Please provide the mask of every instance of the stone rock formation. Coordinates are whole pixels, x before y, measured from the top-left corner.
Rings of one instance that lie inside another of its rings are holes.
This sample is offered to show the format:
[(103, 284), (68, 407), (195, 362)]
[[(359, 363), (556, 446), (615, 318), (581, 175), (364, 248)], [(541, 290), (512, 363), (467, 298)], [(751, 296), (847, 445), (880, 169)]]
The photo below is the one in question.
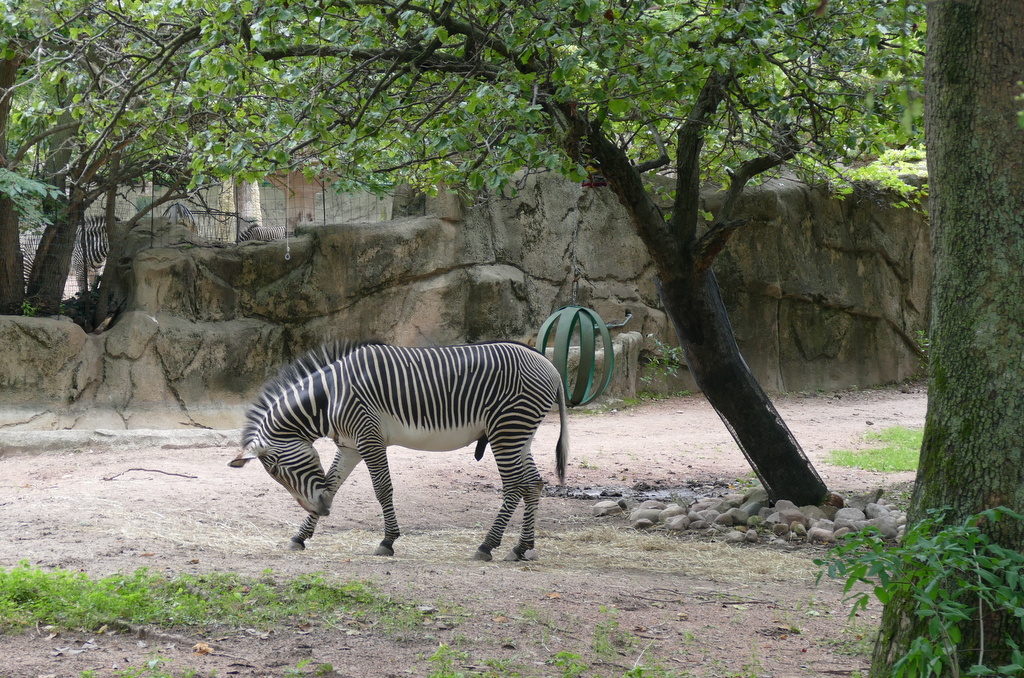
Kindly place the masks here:
[[(435, 216), (408, 217), (380, 223), (300, 227), (293, 239), (235, 245), (203, 242), (183, 227), (158, 220), (136, 227), (128, 236), (120, 264), (130, 270), (127, 309), (107, 332), (88, 335), (68, 320), (0, 316), (0, 429), (234, 427), (241, 424), (242, 409), (282, 364), (328, 337), (375, 338), (406, 345), (437, 345), (499, 338), (532, 342), (545, 316), (571, 301), (596, 309), (609, 324), (632, 316), (615, 341), (622, 356), (612, 391), (619, 396), (636, 394), (639, 361), (675, 341), (660, 305), (650, 261), (628, 218), (610, 191), (543, 176), (529, 178), (515, 198), (491, 197), (466, 210), (453, 198), (433, 200)], [(919, 212), (896, 209), (865, 191), (840, 202), (795, 181), (774, 180), (748, 192), (741, 212), (750, 220), (720, 256), (716, 267), (742, 352), (763, 385), (770, 391), (863, 387), (901, 380), (918, 371), (917, 333), (926, 328), (931, 268), (927, 223)], [(671, 383), (651, 369), (652, 385), (667, 390), (691, 388), (684, 371)], [(719, 196), (709, 189), (705, 207), (713, 212)]]

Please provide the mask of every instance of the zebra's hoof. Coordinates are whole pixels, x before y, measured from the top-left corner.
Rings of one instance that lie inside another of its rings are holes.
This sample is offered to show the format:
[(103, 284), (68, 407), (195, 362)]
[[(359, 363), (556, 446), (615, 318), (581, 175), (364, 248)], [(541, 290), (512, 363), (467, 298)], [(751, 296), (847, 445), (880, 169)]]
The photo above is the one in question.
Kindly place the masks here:
[(510, 562), (517, 561), (537, 561), (539, 558), (535, 549), (529, 549), (521, 554), (518, 548), (514, 548), (503, 560)]
[(473, 558), (475, 560), (487, 562), (492, 561), (492, 555), (488, 552), (479, 549), (474, 553)]
[(383, 545), (379, 545), (373, 554), (376, 556), (394, 556), (394, 550)]
[(293, 551), (301, 551), (305, 550), (304, 542), (294, 537), (292, 537), (287, 546), (288, 550)]

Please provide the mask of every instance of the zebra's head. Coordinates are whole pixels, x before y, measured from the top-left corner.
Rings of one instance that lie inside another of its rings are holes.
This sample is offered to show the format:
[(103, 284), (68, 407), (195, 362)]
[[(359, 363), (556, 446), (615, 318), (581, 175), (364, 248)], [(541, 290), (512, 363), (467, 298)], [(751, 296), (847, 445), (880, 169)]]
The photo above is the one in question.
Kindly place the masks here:
[(328, 489), (326, 479), (317, 453), (311, 444), (304, 441), (294, 441), (300, 444), (282, 445), (262, 445), (256, 441), (248, 443), (239, 454), (228, 464), (232, 467), (241, 467), (253, 459), (258, 459), (271, 477), (285, 488), (308, 513), (318, 516), (328, 516), (334, 496)]

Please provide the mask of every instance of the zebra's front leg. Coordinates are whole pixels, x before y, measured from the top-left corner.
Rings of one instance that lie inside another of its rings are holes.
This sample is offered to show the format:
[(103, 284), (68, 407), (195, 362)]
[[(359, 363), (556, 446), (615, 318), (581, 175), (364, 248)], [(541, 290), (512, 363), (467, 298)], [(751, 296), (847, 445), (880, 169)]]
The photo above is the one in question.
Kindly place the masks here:
[(305, 520), (296, 535), (291, 538), (288, 545), (288, 550), (297, 551), (305, 550), (305, 541), (312, 537), (319, 519), (319, 516), (312, 514), (308, 514)]
[[(339, 488), (351, 473), (354, 468), (362, 459), (356, 450), (339, 445), (330, 468), (326, 477), (327, 481), (327, 489), (332, 501)], [(296, 535), (291, 538), (288, 544), (288, 550), (297, 551), (305, 550), (305, 541), (312, 538), (319, 519), (318, 515), (309, 513)]]
[(386, 447), (382, 444), (373, 444), (361, 448), (370, 476), (375, 495), (382, 509), (384, 521), (384, 538), (375, 551), (373, 555), (388, 556), (394, 556), (393, 543), (400, 535), (399, 528), (393, 502), (393, 492), (386, 454)]
[(473, 557), (475, 560), (492, 561), (492, 550), (500, 545), (506, 527), (522, 496), (522, 487), (518, 484), (513, 485), (505, 484), (503, 488), (503, 501), (497, 517), (483, 542), (478, 548)]

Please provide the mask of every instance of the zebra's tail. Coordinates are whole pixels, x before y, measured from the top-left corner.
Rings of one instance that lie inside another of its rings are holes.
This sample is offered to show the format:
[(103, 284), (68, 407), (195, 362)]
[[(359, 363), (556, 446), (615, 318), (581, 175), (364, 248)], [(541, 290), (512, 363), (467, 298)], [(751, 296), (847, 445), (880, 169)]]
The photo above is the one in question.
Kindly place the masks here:
[(569, 441), (569, 431), (567, 423), (567, 409), (565, 391), (561, 378), (559, 376), (558, 381), (558, 402), (560, 421), (560, 435), (556, 447), (556, 470), (560, 485), (564, 485), (567, 465)]

